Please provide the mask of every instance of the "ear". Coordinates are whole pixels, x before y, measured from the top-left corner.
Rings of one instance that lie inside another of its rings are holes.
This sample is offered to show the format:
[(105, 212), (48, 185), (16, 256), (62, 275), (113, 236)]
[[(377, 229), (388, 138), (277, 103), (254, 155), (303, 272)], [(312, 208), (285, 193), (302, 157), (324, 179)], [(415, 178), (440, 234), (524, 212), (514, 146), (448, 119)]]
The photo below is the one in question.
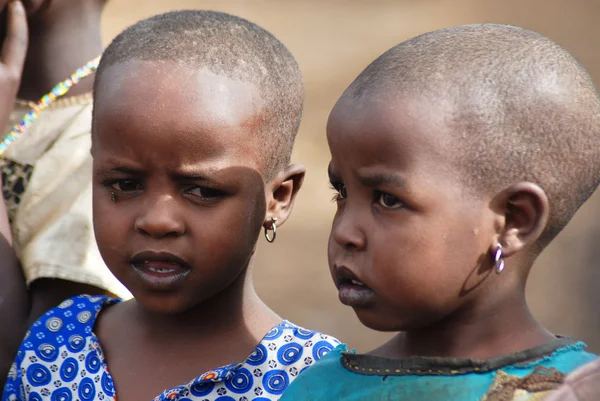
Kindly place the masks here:
[(505, 256), (510, 256), (535, 243), (547, 226), (550, 210), (548, 198), (543, 189), (536, 184), (528, 182), (521, 182), (506, 189), (496, 196), (493, 202), (497, 205), (497, 209), (503, 220), (497, 241), (492, 246), (491, 252), (494, 252), (499, 242)]
[(277, 226), (281, 225), (287, 220), (291, 213), (296, 196), (302, 185), (305, 175), (306, 170), (304, 166), (299, 164), (294, 164), (289, 166), (278, 174), (270, 183), (267, 187), (267, 208), (264, 225), (265, 228), (271, 228), (273, 218), (277, 218)]

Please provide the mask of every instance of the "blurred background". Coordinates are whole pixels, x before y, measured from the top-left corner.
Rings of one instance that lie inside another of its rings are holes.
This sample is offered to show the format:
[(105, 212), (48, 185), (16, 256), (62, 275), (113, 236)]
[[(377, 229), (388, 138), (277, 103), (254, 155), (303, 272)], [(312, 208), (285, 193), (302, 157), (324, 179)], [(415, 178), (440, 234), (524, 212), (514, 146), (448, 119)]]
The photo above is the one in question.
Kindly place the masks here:
[[(103, 20), (104, 39), (107, 44), (122, 29), (138, 20), (163, 11), (187, 8), (218, 10), (238, 15), (261, 25), (280, 39), (297, 58), (304, 75), (306, 88), (305, 115), (297, 141), (293, 159), (306, 165), (308, 174), (291, 219), (278, 232), (277, 241), (272, 245), (261, 239), (255, 273), (257, 289), (265, 301), (282, 316), (300, 325), (330, 333), (361, 351), (371, 349), (385, 340), (391, 334), (374, 332), (360, 325), (351, 309), (340, 304), (327, 268), (326, 245), (335, 205), (330, 201), (332, 193), (328, 186), (326, 170), (329, 154), (325, 138), (325, 125), (328, 114), (340, 94), (368, 63), (392, 46), (415, 35), (453, 25), (486, 22), (514, 24), (544, 34), (573, 53), (600, 85), (600, 52), (597, 45), (600, 38), (600, 0), (362, 0), (109, 0)], [(600, 352), (600, 193), (597, 192), (569, 225), (536, 262), (528, 288), (528, 298), (535, 315), (553, 332), (584, 340), (596, 354)]]

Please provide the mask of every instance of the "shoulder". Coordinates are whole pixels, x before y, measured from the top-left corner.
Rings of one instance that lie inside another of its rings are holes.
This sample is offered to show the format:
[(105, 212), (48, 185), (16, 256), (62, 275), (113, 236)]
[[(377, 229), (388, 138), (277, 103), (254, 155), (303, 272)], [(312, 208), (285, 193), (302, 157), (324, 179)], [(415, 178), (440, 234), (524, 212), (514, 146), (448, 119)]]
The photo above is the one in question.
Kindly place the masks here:
[(548, 358), (544, 358), (544, 364), (548, 364), (551, 365), (562, 372), (568, 374), (578, 369), (578, 368), (598, 359), (598, 356), (592, 353), (586, 351), (587, 345), (582, 342), (574, 342), (558, 349)]
[(264, 340), (274, 340), (281, 338), (284, 343), (294, 343), (301, 344), (303, 347), (312, 351), (314, 362), (320, 359), (329, 352), (339, 345), (340, 341), (329, 335), (313, 330), (303, 328), (288, 321), (284, 320), (280, 325), (276, 326), (265, 336)]
[(99, 296), (79, 295), (68, 299), (48, 311), (37, 320), (31, 327), (26, 337), (31, 342), (36, 343), (44, 340), (48, 341), (53, 339), (60, 344), (62, 344), (61, 336), (69, 335), (73, 333), (90, 334), (100, 311), (106, 306), (120, 301), (106, 296)]
[[(287, 321), (283, 321), (269, 331), (255, 348), (246, 361), (226, 370), (232, 370), (232, 374), (224, 386), (234, 388), (236, 393), (251, 392), (257, 397), (280, 397), (291, 383), (312, 366), (337, 347), (340, 343), (336, 338), (316, 331), (303, 328)], [(238, 383), (243, 383), (244, 387), (239, 387)]]
[(336, 392), (336, 388), (344, 385), (344, 380), (352, 380), (353, 373), (346, 370), (340, 362), (343, 354), (347, 349), (345, 344), (340, 344), (325, 355), (297, 378), (284, 393), (280, 401), (323, 400), (329, 400), (332, 394)]
[(4, 390), (4, 399), (12, 399), (25, 393), (27, 388), (34, 387), (38, 388), (45, 392), (49, 392), (49, 383), (54, 380), (54, 385), (75, 380), (80, 368), (90, 372), (96, 372), (100, 370), (100, 361), (93, 350), (93, 329), (97, 316), (104, 306), (112, 304), (119, 301), (108, 297), (81, 295), (65, 300), (58, 306), (48, 311), (33, 324), (27, 333), (18, 351)]
[(87, 338), (91, 336), (94, 325), (98, 315), (104, 306), (119, 302), (118, 300), (104, 296), (96, 296), (80, 295), (66, 300), (56, 307), (50, 310), (34, 322), (26, 334), (17, 354), (16, 365), (21, 365), (26, 355), (29, 362), (42, 361), (50, 362), (56, 360), (60, 348), (64, 346), (67, 352), (81, 352), (85, 346)]

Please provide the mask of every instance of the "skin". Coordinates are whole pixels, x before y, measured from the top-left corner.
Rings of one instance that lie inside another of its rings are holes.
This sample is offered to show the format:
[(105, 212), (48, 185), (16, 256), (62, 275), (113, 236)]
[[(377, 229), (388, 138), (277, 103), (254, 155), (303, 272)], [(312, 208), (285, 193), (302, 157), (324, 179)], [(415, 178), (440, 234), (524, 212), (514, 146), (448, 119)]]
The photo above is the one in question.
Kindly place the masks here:
[[(281, 320), (255, 293), (250, 270), (258, 236), (275, 216), (281, 225), (287, 218), (304, 175), (303, 166), (293, 165), (271, 177), (263, 176), (262, 147), (254, 139), (264, 116), (263, 102), (255, 85), (213, 73), (167, 62), (130, 61), (110, 67), (103, 73), (98, 87), (93, 133), (94, 177), (93, 191), (95, 232), (101, 254), (111, 270), (133, 294), (136, 299), (104, 309), (95, 325), (120, 400), (152, 399), (165, 389), (179, 385), (210, 369), (245, 359), (264, 335)], [(140, 278), (137, 268), (166, 266), (151, 260), (139, 263), (134, 256), (146, 251), (165, 251), (181, 259), (188, 267), (185, 277), (167, 289), (154, 286)]]
[[(333, 223), (328, 250), (330, 269), (340, 291), (340, 300), (352, 307), (363, 324), (376, 330), (403, 332), (370, 354), (387, 357), (422, 356), (488, 358), (527, 349), (547, 342), (555, 338), (532, 318), (526, 303), (524, 291), (527, 274), (531, 266), (531, 248), (547, 223), (549, 210), (547, 197), (540, 187), (531, 183), (518, 183), (493, 193), (476, 193), (462, 184), (453, 157), (461, 157), (450, 150), (456, 137), (447, 123), (453, 114), (453, 102), (433, 94), (407, 97), (378, 92), (359, 99), (347, 94), (340, 99), (331, 113), (327, 129), (327, 135), (332, 157), (329, 169), (338, 207)], [(499, 276), (494, 273), (493, 254), (498, 244), (502, 245), (506, 263), (505, 271)], [(348, 285), (349, 277), (362, 282), (366, 288)]]
[[(12, 247), (12, 236), (5, 205), (3, 197), (0, 201), (0, 261), (0, 274), (2, 278), (0, 282), (0, 320), (3, 324), (0, 330), (0, 388), (4, 387), (4, 381), (17, 349), (26, 329), (25, 324), (29, 310), (29, 306), (23, 273)], [(21, 3), (13, 2), (5, 9), (7, 2), (3, 0), (0, 4), (0, 10), (7, 11), (8, 21), (5, 38), (2, 42), (0, 69), (0, 126), (5, 126), (8, 121), (13, 104), (20, 84), (20, 80), (26, 53), (28, 37), (27, 26), (24, 9)]]
[[(63, 80), (88, 61), (102, 53), (103, 49), (101, 35), (101, 16), (106, 0), (82, 0), (75, 2), (67, 0), (28, 0), (24, 2), (28, 13), (30, 42), (23, 74), (22, 84), (19, 90), (19, 98), (36, 101), (55, 85)], [(90, 92), (93, 86), (93, 75), (74, 86), (69, 92), (69, 96)]]

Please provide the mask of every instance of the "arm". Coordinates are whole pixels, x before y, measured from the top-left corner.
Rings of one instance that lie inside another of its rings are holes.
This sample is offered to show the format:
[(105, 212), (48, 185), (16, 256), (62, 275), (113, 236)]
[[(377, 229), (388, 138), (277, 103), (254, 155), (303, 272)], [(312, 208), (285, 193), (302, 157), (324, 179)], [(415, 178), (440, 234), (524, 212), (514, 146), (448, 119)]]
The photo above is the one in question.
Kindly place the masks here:
[[(12, 247), (12, 237), (5, 206), (3, 198), (0, 202), (0, 323), (0, 387), (2, 387), (16, 352), (25, 332), (29, 305), (28, 295), (22, 271)], [(28, 37), (27, 23), (24, 9), (20, 2), (9, 2), (8, 7), (8, 23), (6, 27), (6, 36), (1, 48), (0, 80), (0, 127), (4, 127), (9, 119), (19, 86), (22, 71), (27, 49)], [(0, 6), (3, 11), (6, 6), (7, 0), (1, 0)]]

